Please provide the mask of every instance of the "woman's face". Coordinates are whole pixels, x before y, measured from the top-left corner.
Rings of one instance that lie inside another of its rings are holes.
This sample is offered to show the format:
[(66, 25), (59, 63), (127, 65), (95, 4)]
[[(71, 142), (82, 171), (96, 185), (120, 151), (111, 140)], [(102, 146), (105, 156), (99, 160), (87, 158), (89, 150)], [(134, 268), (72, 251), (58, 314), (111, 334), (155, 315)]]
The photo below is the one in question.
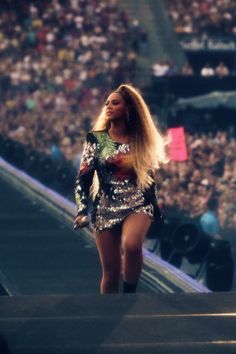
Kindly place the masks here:
[(126, 119), (127, 109), (126, 104), (123, 98), (119, 93), (114, 92), (110, 94), (105, 103), (105, 111), (106, 117), (109, 121), (113, 121), (119, 119)]

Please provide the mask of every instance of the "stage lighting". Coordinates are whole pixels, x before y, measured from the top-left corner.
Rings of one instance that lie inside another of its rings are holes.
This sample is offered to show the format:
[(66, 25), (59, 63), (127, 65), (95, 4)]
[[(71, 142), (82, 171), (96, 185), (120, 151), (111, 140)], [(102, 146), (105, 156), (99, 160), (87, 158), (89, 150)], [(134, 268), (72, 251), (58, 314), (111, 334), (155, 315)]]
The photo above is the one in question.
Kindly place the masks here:
[(160, 254), (163, 259), (176, 266), (180, 268), (182, 261), (183, 257), (186, 257), (190, 256), (190, 258), (194, 256), (196, 248), (200, 246), (201, 240), (201, 235), (198, 228), (195, 224), (190, 222), (186, 222), (182, 223), (175, 219), (169, 219), (163, 224), (163, 228), (162, 233), (160, 244)]
[(167, 261), (171, 264), (177, 267), (181, 266), (183, 256), (182, 253), (175, 249), (172, 241), (176, 230), (180, 224), (177, 220), (177, 223), (176, 220), (166, 219), (163, 224), (162, 229), (159, 252), (160, 251), (161, 258)]
[(182, 260), (182, 254), (175, 251), (171, 242), (170, 236), (166, 234), (161, 238), (160, 247), (160, 255), (162, 259), (168, 262), (178, 268), (181, 266)]
[(191, 223), (185, 223), (178, 226), (177, 227), (174, 231), (172, 235), (171, 241), (173, 246), (173, 248), (175, 251), (185, 255), (191, 251), (196, 247), (199, 242), (200, 238), (200, 234), (197, 226)]
[(189, 251), (186, 255), (187, 260), (192, 264), (202, 263), (205, 259), (206, 258), (209, 251), (210, 244), (211, 244), (211, 237), (201, 232), (200, 235), (199, 241), (193, 249)]

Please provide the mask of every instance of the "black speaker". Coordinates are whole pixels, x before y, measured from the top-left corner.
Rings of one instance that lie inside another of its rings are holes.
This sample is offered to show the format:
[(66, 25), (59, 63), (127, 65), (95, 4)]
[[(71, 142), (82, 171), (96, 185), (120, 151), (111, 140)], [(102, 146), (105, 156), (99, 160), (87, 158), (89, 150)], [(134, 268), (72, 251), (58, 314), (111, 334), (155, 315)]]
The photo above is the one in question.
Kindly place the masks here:
[(213, 262), (219, 264), (226, 264), (231, 257), (231, 246), (229, 241), (225, 240), (212, 240), (210, 246), (208, 258), (208, 262)]
[(171, 242), (171, 240), (168, 234), (166, 233), (164, 233), (161, 238), (160, 245), (160, 254), (162, 259), (167, 260), (168, 260), (171, 255), (173, 252), (173, 246)]
[(177, 226), (172, 235), (171, 240), (173, 247), (174, 250), (185, 255), (194, 249), (198, 244), (200, 239), (200, 235), (198, 227), (192, 223), (184, 223)]
[(162, 259), (167, 261), (171, 264), (178, 268), (181, 266), (183, 255), (180, 251), (175, 248), (175, 244), (173, 242), (173, 238), (175, 238), (175, 233), (181, 224), (180, 222), (174, 219), (168, 219), (166, 218), (163, 223), (162, 228), (160, 243), (160, 255)]
[(206, 283), (208, 288), (213, 291), (229, 291), (232, 289), (234, 272), (234, 265), (233, 260), (231, 257), (226, 264), (219, 264), (212, 262), (207, 263), (206, 272)]
[(229, 241), (225, 240), (213, 240), (211, 243), (206, 263), (206, 283), (210, 290), (215, 291), (230, 291), (232, 288), (233, 282), (234, 268), (234, 264), (231, 252), (231, 246)]
[(189, 251), (186, 255), (187, 260), (191, 263), (193, 264), (197, 264), (203, 262), (206, 257), (207, 257), (209, 250), (211, 242), (211, 240), (209, 236), (205, 234), (201, 233), (199, 241), (193, 249)]

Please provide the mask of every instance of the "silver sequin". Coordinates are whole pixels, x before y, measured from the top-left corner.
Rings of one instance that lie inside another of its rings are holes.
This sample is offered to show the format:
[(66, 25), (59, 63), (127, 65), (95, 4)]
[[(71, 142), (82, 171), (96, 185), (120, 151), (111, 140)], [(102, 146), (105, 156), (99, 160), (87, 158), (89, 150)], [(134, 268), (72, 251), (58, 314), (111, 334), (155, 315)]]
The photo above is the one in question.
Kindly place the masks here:
[(113, 179), (110, 183), (115, 186), (114, 193), (107, 199), (105, 194), (102, 190), (99, 195), (99, 202), (97, 206), (96, 215), (96, 220), (94, 226), (96, 230), (101, 231), (106, 228), (110, 228), (122, 222), (130, 213), (134, 212), (138, 213), (143, 212), (153, 218), (153, 204), (144, 205), (145, 199), (142, 191), (138, 188), (132, 183), (127, 180), (123, 180), (121, 181)]
[(105, 130), (100, 132), (92, 132), (88, 134), (87, 141), (85, 145), (81, 161), (81, 167), (76, 182), (75, 192), (78, 214), (86, 214), (88, 211), (88, 206), (89, 190), (93, 174), (96, 168), (100, 183), (100, 188), (97, 196), (93, 204), (92, 217), (93, 226), (98, 231), (118, 225), (129, 215), (134, 212), (137, 213), (143, 212), (153, 218), (154, 214), (154, 204), (155, 195), (153, 195), (154, 199), (150, 200), (146, 200), (146, 194), (136, 185), (134, 171), (127, 174), (127, 170), (123, 169), (120, 163), (122, 156), (130, 153), (130, 145), (118, 143), (114, 142)]

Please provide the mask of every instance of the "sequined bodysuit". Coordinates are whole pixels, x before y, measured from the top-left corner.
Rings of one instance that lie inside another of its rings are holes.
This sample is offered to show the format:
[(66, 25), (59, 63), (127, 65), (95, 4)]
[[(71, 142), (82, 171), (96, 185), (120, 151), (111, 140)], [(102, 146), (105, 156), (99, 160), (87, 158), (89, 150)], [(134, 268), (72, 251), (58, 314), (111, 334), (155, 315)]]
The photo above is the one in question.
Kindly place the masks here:
[(88, 215), (89, 193), (95, 171), (97, 172), (99, 183), (99, 190), (92, 204), (91, 221), (95, 229), (98, 231), (118, 225), (132, 212), (143, 212), (149, 215), (152, 219), (160, 213), (157, 203), (155, 191), (155, 182), (143, 192), (136, 184), (136, 175), (134, 170), (128, 162), (131, 153), (129, 144), (120, 143), (113, 140), (109, 135), (108, 131), (94, 131), (88, 133), (82, 156), (79, 173), (76, 180), (75, 191), (75, 196), (77, 207), (77, 215)]

